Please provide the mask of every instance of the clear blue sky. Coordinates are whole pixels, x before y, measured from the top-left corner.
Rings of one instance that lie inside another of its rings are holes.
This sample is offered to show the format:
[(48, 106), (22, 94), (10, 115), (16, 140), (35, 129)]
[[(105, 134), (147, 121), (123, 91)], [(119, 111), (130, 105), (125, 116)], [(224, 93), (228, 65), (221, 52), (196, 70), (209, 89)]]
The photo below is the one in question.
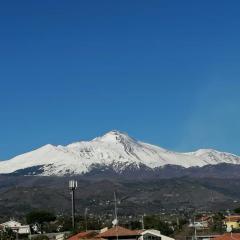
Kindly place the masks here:
[(188, 151), (206, 147), (240, 154), (239, 142), (240, 130), (240, 0), (203, 0), (199, 1), (185, 0), (128, 0), (114, 1), (110, 0), (66, 1), (57, 0), (25, 1), (0, 1), (0, 159), (6, 159), (48, 143), (57, 144), (65, 144), (84, 139), (87, 140), (113, 129), (125, 131), (135, 138), (177, 151)]

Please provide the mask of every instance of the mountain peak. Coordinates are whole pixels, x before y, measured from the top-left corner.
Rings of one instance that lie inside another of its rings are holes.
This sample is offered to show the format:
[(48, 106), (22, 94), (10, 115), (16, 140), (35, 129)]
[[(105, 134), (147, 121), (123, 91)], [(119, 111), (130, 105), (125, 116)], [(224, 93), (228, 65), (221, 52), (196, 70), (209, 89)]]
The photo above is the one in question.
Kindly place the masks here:
[(129, 135), (125, 132), (124, 132), (117, 130), (112, 130), (108, 132), (103, 135), (104, 136), (125, 136), (129, 137)]
[(116, 142), (126, 142), (131, 143), (129, 142), (135, 143), (136, 141), (136, 140), (129, 136), (127, 133), (116, 130), (114, 130), (107, 132), (107, 133), (100, 137), (95, 138), (94, 141), (109, 142), (109, 143)]
[(61, 176), (67, 174), (84, 174), (89, 172), (98, 165), (99, 169), (111, 167), (117, 172), (121, 172), (128, 168), (129, 166), (134, 167), (144, 166), (149, 169), (153, 169), (165, 166), (166, 165), (178, 165), (186, 168), (196, 166), (201, 167), (207, 165), (213, 165), (221, 163), (240, 164), (240, 157), (232, 154), (206, 149), (201, 149), (197, 152), (185, 153), (180, 153), (168, 151), (156, 146), (138, 141), (131, 137), (126, 133), (117, 130), (113, 130), (100, 137), (96, 138), (91, 141), (81, 141), (65, 146), (54, 146), (49, 144), (30, 152), (18, 156), (12, 159), (0, 163), (0, 173), (11, 173), (22, 169), (26, 169), (40, 166), (43, 171), (41, 175), (57, 175)]

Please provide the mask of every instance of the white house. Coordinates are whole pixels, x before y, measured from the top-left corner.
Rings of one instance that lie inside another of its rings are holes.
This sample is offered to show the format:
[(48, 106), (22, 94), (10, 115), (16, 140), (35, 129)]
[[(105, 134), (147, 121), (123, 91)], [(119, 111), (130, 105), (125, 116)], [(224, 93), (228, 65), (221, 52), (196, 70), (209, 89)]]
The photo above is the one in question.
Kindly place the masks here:
[(160, 231), (152, 229), (148, 229), (150, 230), (145, 230), (141, 232), (141, 237), (140, 235), (139, 240), (176, 240), (173, 238), (171, 238), (167, 236), (161, 234)]
[(203, 229), (208, 228), (208, 221), (196, 221), (194, 222), (189, 224), (189, 227), (199, 229)]
[(9, 228), (13, 230), (14, 232), (18, 232), (20, 234), (30, 234), (30, 226), (28, 225), (20, 225), (22, 224), (18, 222), (13, 220), (10, 220), (10, 221), (0, 224), (0, 226), (4, 229)]

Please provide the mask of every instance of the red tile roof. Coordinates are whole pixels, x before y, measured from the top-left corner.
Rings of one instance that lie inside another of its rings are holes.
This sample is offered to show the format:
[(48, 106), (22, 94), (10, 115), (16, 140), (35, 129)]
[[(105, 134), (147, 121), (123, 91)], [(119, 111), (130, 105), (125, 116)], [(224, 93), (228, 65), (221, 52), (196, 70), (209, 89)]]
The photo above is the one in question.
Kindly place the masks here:
[(103, 232), (96, 236), (97, 237), (104, 238), (108, 238), (117, 236), (121, 237), (126, 236), (139, 236), (142, 234), (138, 231), (129, 230), (129, 229), (118, 226), (116, 227), (114, 227), (109, 229), (104, 232)]
[(137, 235), (141, 235), (145, 230), (133, 230)]
[(99, 232), (93, 231), (88, 231), (84, 232), (81, 232), (75, 235), (70, 237), (69, 239), (68, 237), (68, 240), (72, 240), (87, 239), (94, 239), (95, 237), (98, 233)]
[(209, 216), (204, 216), (200, 219), (203, 221), (206, 221), (211, 220), (211, 217)]
[(228, 233), (221, 235), (214, 238), (214, 240), (240, 240), (240, 233)]
[(236, 221), (240, 221), (240, 215), (233, 215), (231, 216), (227, 216), (225, 217), (225, 221), (231, 221), (235, 222)]

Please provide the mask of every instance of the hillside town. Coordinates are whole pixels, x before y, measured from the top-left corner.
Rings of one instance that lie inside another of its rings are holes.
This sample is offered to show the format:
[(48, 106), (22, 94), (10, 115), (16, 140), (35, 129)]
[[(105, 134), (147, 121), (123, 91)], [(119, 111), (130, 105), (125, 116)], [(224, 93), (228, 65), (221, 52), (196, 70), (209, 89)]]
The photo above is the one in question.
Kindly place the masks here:
[[(6, 222), (0, 224), (0, 240), (17, 239), (55, 240), (63, 240), (67, 239), (72, 240), (81, 240), (85, 239), (94, 240), (108, 240), (119, 239), (142, 240), (172, 240), (177, 239), (220, 240), (235, 240), (240, 239), (240, 215), (234, 215), (222, 216), (219, 220), (219, 216), (211, 214), (212, 215), (205, 215), (199, 216), (192, 221), (177, 226), (168, 221), (161, 222), (162, 226), (156, 221), (154, 223), (154, 217), (151, 218), (147, 216), (142, 219), (146, 218), (146, 226), (144, 222), (139, 222), (131, 225), (125, 223), (121, 225), (113, 221), (112, 226), (98, 229), (96, 223), (96, 229), (94, 229), (94, 222), (89, 218), (91, 229), (86, 228), (84, 221), (82, 222), (83, 226), (78, 226), (73, 230), (69, 224), (69, 227), (61, 225), (60, 217), (48, 222), (41, 219), (39, 214), (39, 219), (35, 219), (36, 223), (24, 224), (12, 219)], [(170, 228), (166, 230), (166, 226)]]
[(77, 180), (69, 180), (69, 188), (71, 196), (71, 206), (68, 207), (71, 211), (71, 215), (58, 215), (53, 212), (44, 210), (35, 210), (28, 213), (19, 220), (11, 218), (7, 221), (0, 223), (0, 240), (13, 240), (24, 239), (47, 240), (112, 240), (116, 239), (143, 240), (236, 240), (240, 239), (240, 208), (218, 212), (203, 212), (199, 211), (192, 213), (169, 213), (159, 214), (127, 215), (118, 211), (120, 203), (115, 192), (114, 193), (112, 204), (112, 214), (104, 215), (95, 215), (86, 208), (84, 214), (80, 215), (76, 214), (75, 192), (77, 189)]

